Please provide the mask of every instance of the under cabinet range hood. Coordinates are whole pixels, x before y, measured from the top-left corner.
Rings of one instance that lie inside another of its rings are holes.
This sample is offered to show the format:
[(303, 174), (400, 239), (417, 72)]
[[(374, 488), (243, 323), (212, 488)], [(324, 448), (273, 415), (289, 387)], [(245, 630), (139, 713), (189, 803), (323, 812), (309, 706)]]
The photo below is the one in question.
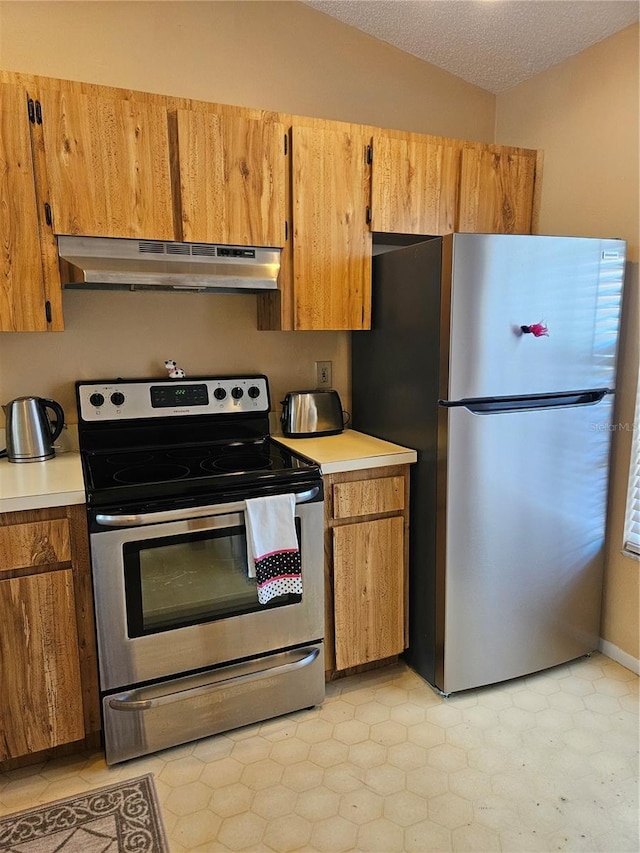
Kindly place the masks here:
[(277, 288), (281, 249), (121, 238), (58, 236), (58, 246), (62, 283), (65, 288), (88, 289), (168, 290), (203, 292), (255, 292)]

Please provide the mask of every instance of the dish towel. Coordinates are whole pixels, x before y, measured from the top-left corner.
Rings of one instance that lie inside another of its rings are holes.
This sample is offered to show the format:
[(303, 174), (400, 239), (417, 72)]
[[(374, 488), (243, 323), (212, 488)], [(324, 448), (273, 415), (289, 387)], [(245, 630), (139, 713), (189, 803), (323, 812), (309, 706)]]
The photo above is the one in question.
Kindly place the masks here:
[(248, 577), (256, 577), (259, 604), (265, 604), (275, 597), (289, 593), (302, 594), (301, 560), (295, 525), (295, 496), (291, 494), (246, 499), (245, 517), (247, 534)]

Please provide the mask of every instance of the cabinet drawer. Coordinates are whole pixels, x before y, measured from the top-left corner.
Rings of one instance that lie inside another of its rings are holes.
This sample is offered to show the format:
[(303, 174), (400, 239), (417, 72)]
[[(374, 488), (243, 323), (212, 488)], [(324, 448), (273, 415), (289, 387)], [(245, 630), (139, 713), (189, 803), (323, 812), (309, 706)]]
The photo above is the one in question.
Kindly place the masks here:
[(5, 526), (0, 528), (0, 573), (11, 570), (71, 561), (70, 535), (68, 519), (64, 518)]
[(333, 484), (333, 492), (334, 518), (338, 519), (359, 516), (377, 514), (403, 510), (405, 506), (405, 495), (404, 478), (399, 476), (385, 477)]

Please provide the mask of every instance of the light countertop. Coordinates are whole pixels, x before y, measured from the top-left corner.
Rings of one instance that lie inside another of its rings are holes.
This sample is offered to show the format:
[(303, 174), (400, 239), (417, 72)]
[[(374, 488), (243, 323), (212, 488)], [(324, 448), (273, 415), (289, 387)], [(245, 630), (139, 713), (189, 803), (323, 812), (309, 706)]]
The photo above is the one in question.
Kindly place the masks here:
[(4, 458), (0, 460), (0, 512), (8, 512), (85, 503), (85, 490), (79, 453), (71, 451), (57, 454), (53, 458), (43, 462), (11, 463)]
[(330, 436), (293, 439), (278, 435), (272, 435), (273, 438), (296, 452), (308, 457), (319, 463), (323, 474), (335, 473), (404, 464), (410, 464), (418, 460), (416, 451), (352, 430), (346, 430), (341, 434)]
[[(5, 459), (0, 459), (0, 512), (8, 512), (85, 503), (85, 494), (80, 455), (77, 451), (57, 452), (55, 457), (44, 462), (26, 463), (10, 463)], [(318, 462), (324, 474), (401, 464), (409, 464), (416, 461), (417, 456), (415, 451), (351, 430), (347, 430), (340, 435), (301, 439), (291, 439), (276, 435), (271, 436), (286, 446)]]

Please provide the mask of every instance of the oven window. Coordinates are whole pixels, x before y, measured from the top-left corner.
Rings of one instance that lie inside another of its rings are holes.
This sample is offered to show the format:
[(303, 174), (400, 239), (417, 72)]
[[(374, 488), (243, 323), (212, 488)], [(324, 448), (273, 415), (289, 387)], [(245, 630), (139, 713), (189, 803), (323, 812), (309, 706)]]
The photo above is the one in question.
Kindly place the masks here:
[[(287, 594), (273, 599), (266, 605), (259, 605), (255, 578), (248, 578), (245, 528), (239, 527), (125, 543), (123, 549), (128, 631), (129, 637), (137, 637), (256, 611), (271, 609), (301, 602), (301, 595)], [(300, 541), (299, 519), (295, 520)]]

